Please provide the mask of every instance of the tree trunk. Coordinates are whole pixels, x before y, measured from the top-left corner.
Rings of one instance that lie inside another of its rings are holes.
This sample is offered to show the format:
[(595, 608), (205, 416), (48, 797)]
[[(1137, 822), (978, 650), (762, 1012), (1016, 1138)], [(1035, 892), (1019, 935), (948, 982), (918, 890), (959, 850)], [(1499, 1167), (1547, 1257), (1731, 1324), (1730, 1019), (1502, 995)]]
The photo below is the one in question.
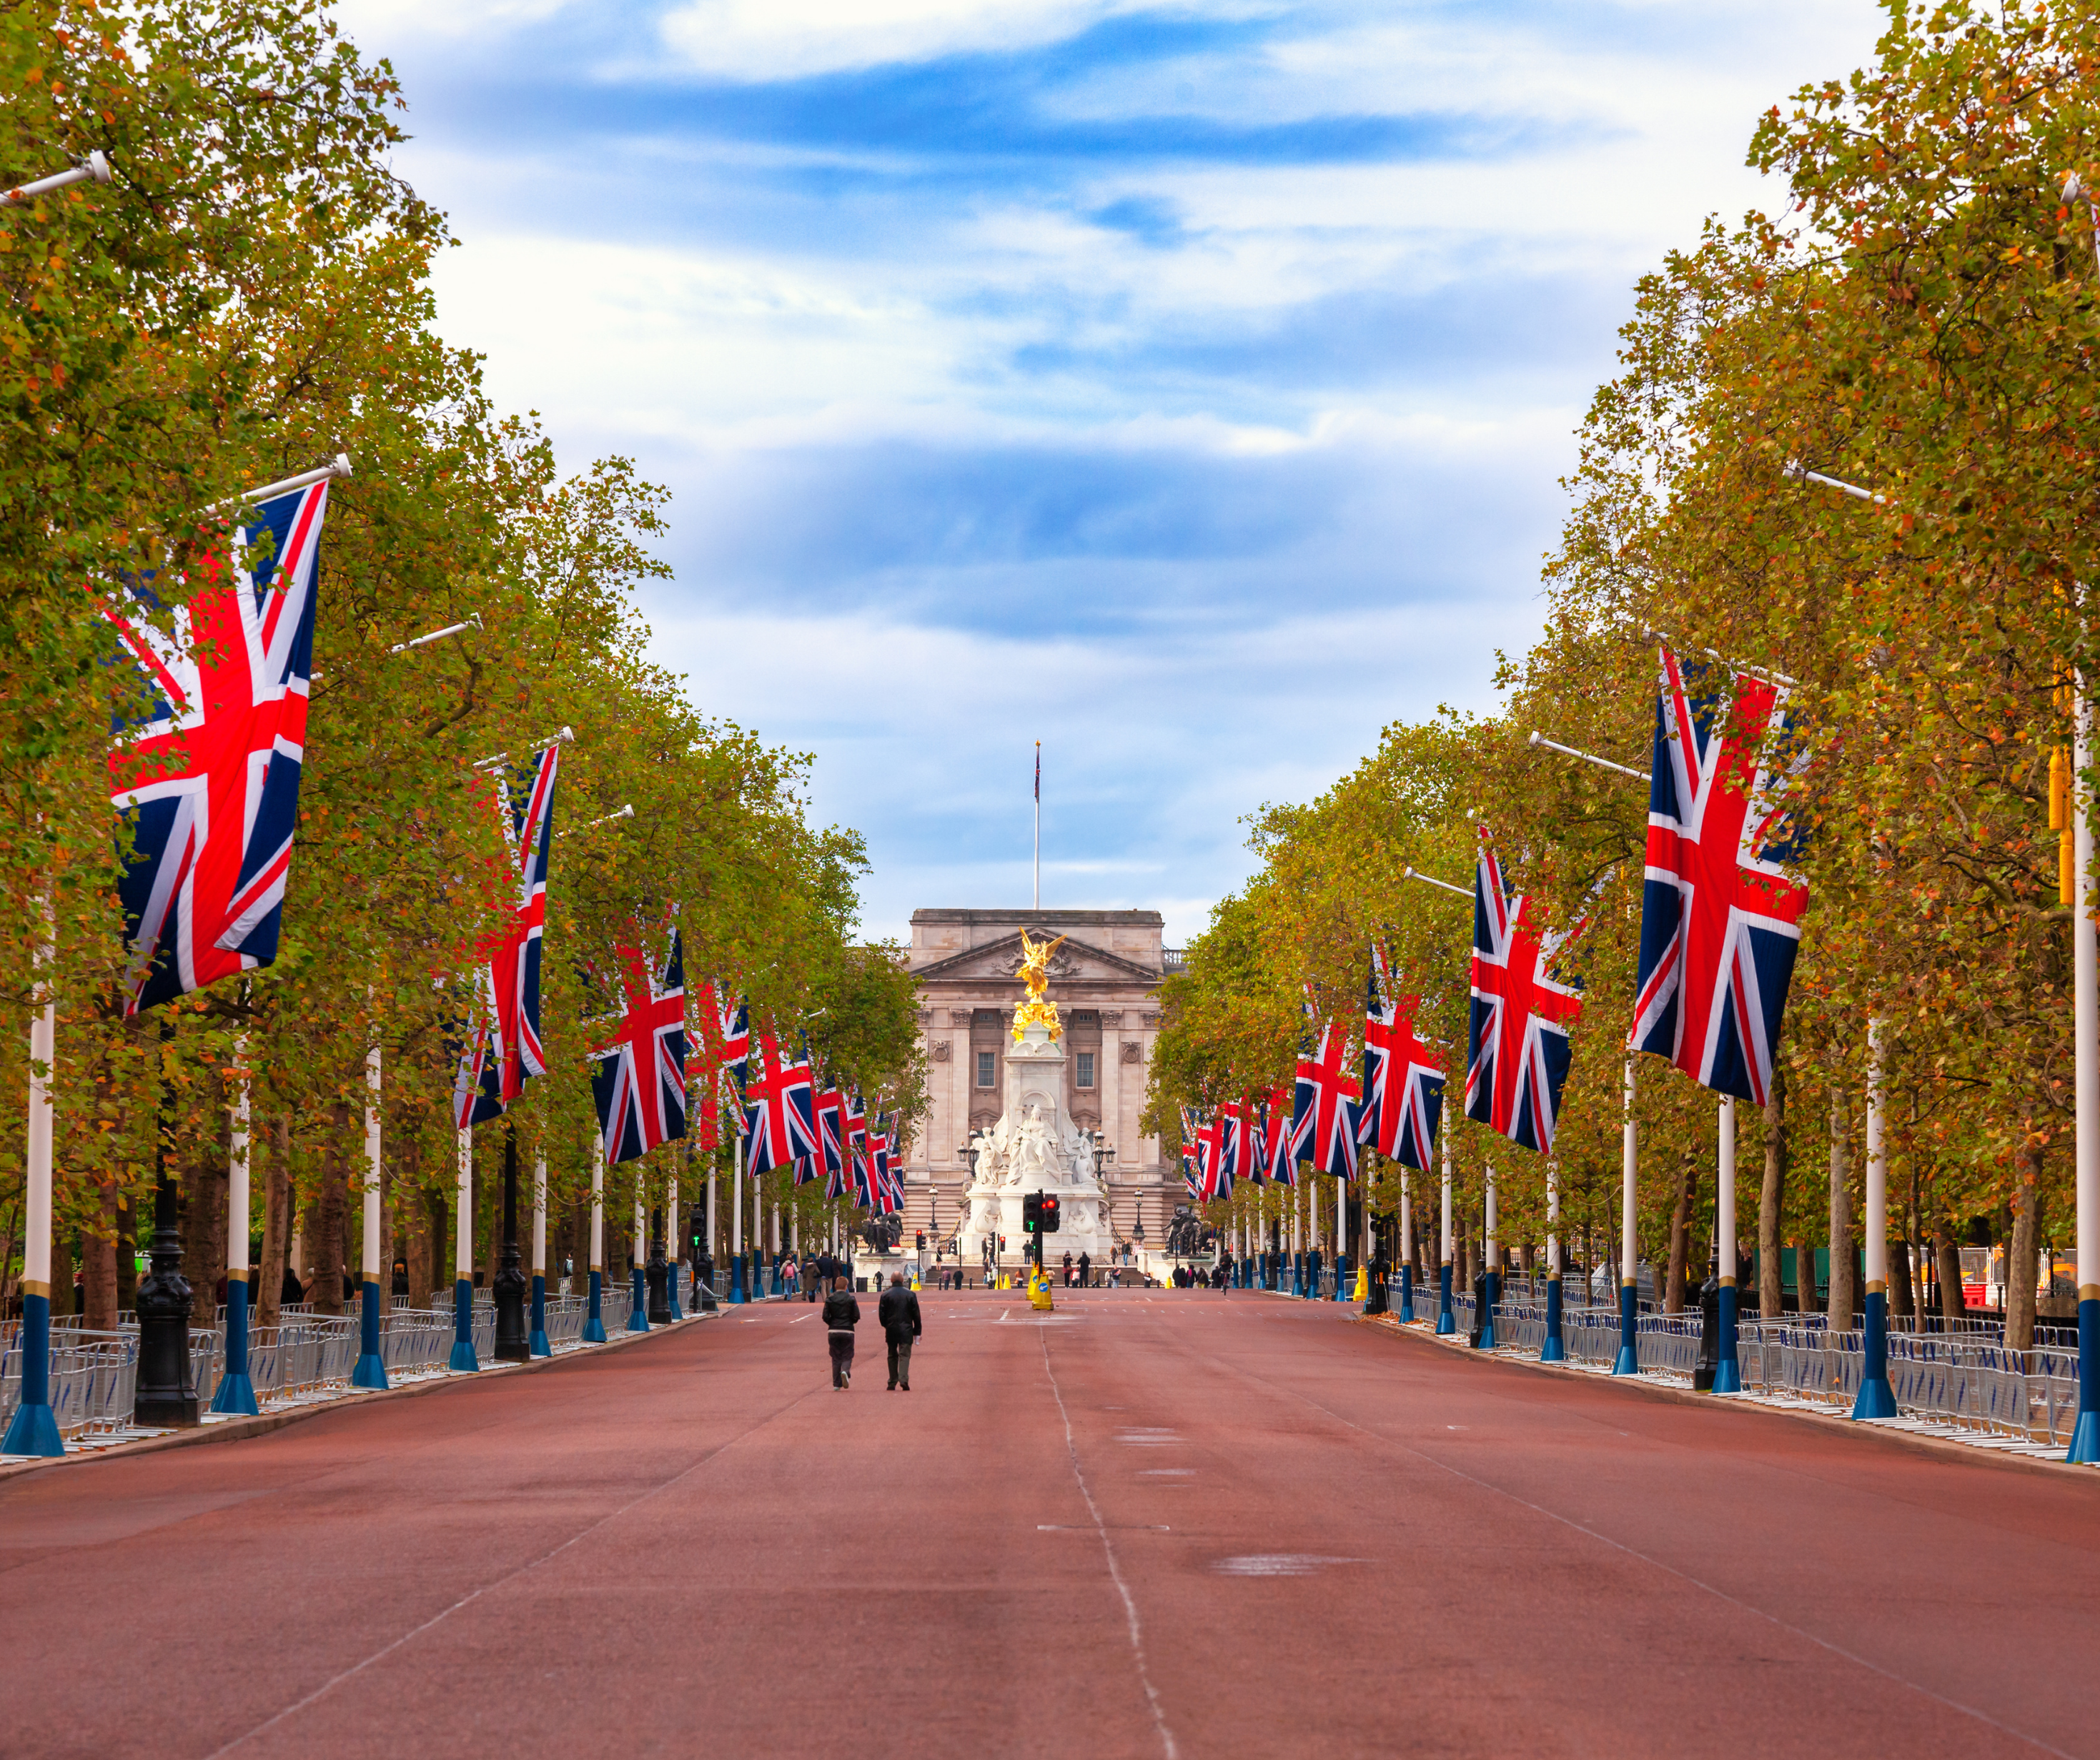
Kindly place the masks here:
[(1966, 1313), (1959, 1249), (1943, 1222), (1935, 1229), (1935, 1264), (1939, 1287), (1942, 1313), (1947, 1319), (1961, 1320)]
[(428, 1194), (411, 1186), (400, 1191), (398, 1201), (401, 1225), (399, 1252), (407, 1267), (408, 1291), (406, 1300), (410, 1308), (426, 1309), (430, 1305), (435, 1287), (432, 1278), (435, 1255), (431, 1239), (431, 1207)]
[(1677, 1181), (1677, 1190), (1671, 1215), (1665, 1284), (1661, 1309), (1665, 1313), (1683, 1313), (1684, 1305), (1689, 1223), (1696, 1179), (1696, 1162), (1689, 1153), (1683, 1157)]
[(99, 1187), (99, 1219), (95, 1229), (83, 1237), (83, 1320), (87, 1330), (112, 1331), (116, 1329), (117, 1310), (117, 1191), (113, 1182)]
[(1829, 1325), (1833, 1331), (1851, 1330), (1857, 1306), (1850, 1190), (1851, 1144), (1844, 1090), (1833, 1082), (1830, 1096), (1829, 1213)]
[(256, 1323), (262, 1327), (280, 1324), (281, 1294), (290, 1246), (293, 1197), (290, 1169), (290, 1115), (280, 1112), (269, 1120), (271, 1149), (264, 1176), (265, 1213), (263, 1245), (259, 1261)]
[(74, 1284), (76, 1263), (74, 1255), (78, 1237), (74, 1230), (55, 1221), (52, 1230), (51, 1257), (51, 1305), (54, 1314), (73, 1314), (81, 1312), (82, 1295)]
[(347, 1203), (345, 1159), (342, 1145), (350, 1126), (348, 1107), (339, 1104), (330, 1108), (321, 1155), (320, 1179), (304, 1231), (307, 1261), (304, 1269), (307, 1298), (316, 1313), (338, 1316), (343, 1312), (343, 1230)]
[(1776, 1318), (1784, 1310), (1781, 1256), (1781, 1214), (1787, 1167), (1785, 1110), (1785, 1073), (1783, 1067), (1774, 1067), (1770, 1098), (1764, 1110), (1765, 1155), (1758, 1219), (1759, 1313), (1766, 1318)]
[(135, 1196), (120, 1190), (117, 1195), (116, 1280), (116, 1305), (119, 1313), (135, 1310), (138, 1277), (136, 1237), (137, 1206)]
[(2006, 1273), (2004, 1342), (2007, 1349), (2023, 1351), (2032, 1349), (2038, 1278), (2036, 1256), (2039, 1239), (2040, 1207), (2039, 1178), (2041, 1169), (2041, 1150), (2030, 1133), (2014, 1156), (2018, 1183), (2014, 1199), (2014, 1216)]
[(1911, 1318), (1916, 1312), (1916, 1296), (1913, 1285), (1910, 1245), (1907, 1234), (1898, 1236), (1890, 1245), (1890, 1305), (1892, 1314), (1901, 1318)]
[(192, 1325), (202, 1329), (215, 1326), (221, 1298), (218, 1285), (227, 1269), (229, 1221), (227, 1212), (229, 1139), (229, 1116), (225, 1080), (214, 1073), (204, 1079), (201, 1095), (203, 1118), (200, 1140), (192, 1146), (186, 1192), (189, 1212), (184, 1241), (184, 1274), (192, 1285)]

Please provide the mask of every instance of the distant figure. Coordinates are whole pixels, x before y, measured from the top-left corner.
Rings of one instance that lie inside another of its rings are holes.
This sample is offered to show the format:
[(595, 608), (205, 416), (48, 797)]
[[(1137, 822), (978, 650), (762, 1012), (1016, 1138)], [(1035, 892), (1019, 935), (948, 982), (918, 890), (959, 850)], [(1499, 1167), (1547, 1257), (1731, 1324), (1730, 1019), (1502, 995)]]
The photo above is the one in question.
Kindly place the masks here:
[(800, 1279), (796, 1262), (791, 1252), (783, 1257), (779, 1268), (779, 1277), (783, 1296), (791, 1299), (800, 1292)]
[(288, 1262), (285, 1268), (280, 1287), (280, 1305), (296, 1305), (303, 1302), (305, 1292), (294, 1268)]
[(845, 1277), (834, 1278), (832, 1292), (826, 1298), (822, 1317), (826, 1327), (835, 1390), (849, 1388), (855, 1344), (855, 1331), (862, 1313)]
[(921, 1318), (915, 1293), (906, 1287), (902, 1272), (893, 1272), (889, 1286), (883, 1293), (878, 1304), (878, 1318), (887, 1345), (889, 1377), (888, 1390), (909, 1391), (909, 1368), (914, 1342), (921, 1333)]
[(1083, 1251), (1079, 1258), (1079, 1284), (1082, 1288), (1088, 1286), (1092, 1266), (1091, 1254)]

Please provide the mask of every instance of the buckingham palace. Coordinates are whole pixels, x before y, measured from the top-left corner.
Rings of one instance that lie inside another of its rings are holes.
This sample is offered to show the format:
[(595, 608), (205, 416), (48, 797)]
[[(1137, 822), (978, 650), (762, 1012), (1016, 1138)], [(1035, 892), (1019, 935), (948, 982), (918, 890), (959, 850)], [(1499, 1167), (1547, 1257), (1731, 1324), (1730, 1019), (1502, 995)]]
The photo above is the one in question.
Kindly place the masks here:
[(1140, 1120), (1159, 1018), (1157, 991), (1173, 957), (1162, 945), (1163, 918), (1156, 911), (926, 909), (913, 913), (907, 968), (916, 977), (931, 1110), (907, 1160), (907, 1229), (929, 1228), (931, 1239), (947, 1240), (960, 1220), (972, 1173), (964, 1146), (973, 1132), (990, 1129), (1000, 1118), (1006, 1056), (1020, 988), (1021, 929), (1039, 939), (1065, 938), (1050, 961), (1048, 994), (1061, 1017), (1066, 1054), (1063, 1109), (1077, 1128), (1097, 1133), (1107, 1150), (1099, 1170), (1117, 1236), (1127, 1240), (1141, 1221), (1144, 1240), (1160, 1243), (1180, 1190), (1162, 1183), (1158, 1139), (1142, 1134)]

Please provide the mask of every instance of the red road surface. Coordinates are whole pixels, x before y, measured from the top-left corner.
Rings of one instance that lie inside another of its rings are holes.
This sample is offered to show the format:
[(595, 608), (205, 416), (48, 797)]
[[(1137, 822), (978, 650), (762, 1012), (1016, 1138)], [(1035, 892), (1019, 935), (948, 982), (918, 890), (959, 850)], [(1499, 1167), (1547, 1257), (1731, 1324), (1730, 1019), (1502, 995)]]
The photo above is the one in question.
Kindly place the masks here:
[(324, 1415), (252, 1441), (61, 1467), (0, 1485), (0, 1753), (301, 1756), (535, 1754), (1123, 1756), (1476, 1754), (2100, 1755), (2100, 1479), (2040, 1475), (1755, 1412), (1691, 1407), (1471, 1358), (1348, 1322), (1346, 1309), (1256, 1295), (1092, 1292), (1038, 1325), (1010, 1297), (929, 1296), (911, 1394), (888, 1394), (868, 1325), (854, 1388), (828, 1388), (821, 1331), (806, 1305), (748, 1309), (602, 1357)]

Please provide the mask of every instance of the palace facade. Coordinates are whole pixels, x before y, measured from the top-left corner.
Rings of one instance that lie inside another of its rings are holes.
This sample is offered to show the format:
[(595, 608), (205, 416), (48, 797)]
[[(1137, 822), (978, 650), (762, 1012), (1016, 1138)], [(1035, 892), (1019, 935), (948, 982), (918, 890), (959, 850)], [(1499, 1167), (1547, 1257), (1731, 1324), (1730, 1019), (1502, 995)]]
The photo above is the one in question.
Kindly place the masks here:
[(1162, 944), (1163, 920), (1156, 911), (925, 909), (913, 913), (907, 968), (917, 979), (930, 1102), (929, 1118), (911, 1144), (907, 1164), (907, 1231), (928, 1228), (930, 1239), (947, 1239), (960, 1221), (971, 1173), (964, 1149), (971, 1132), (993, 1125), (999, 1116), (1013, 1012), (1024, 992), (1017, 976), (1023, 926), (1034, 939), (1066, 938), (1050, 961), (1048, 997), (1058, 1007), (1067, 1054), (1064, 1107), (1079, 1129), (1095, 1131), (1111, 1150), (1100, 1173), (1117, 1234), (1127, 1239), (1140, 1222), (1146, 1242), (1159, 1244), (1180, 1190), (1178, 1170), (1171, 1187), (1163, 1181), (1158, 1138), (1143, 1135), (1139, 1124), (1159, 1020), (1157, 990), (1174, 957)]

